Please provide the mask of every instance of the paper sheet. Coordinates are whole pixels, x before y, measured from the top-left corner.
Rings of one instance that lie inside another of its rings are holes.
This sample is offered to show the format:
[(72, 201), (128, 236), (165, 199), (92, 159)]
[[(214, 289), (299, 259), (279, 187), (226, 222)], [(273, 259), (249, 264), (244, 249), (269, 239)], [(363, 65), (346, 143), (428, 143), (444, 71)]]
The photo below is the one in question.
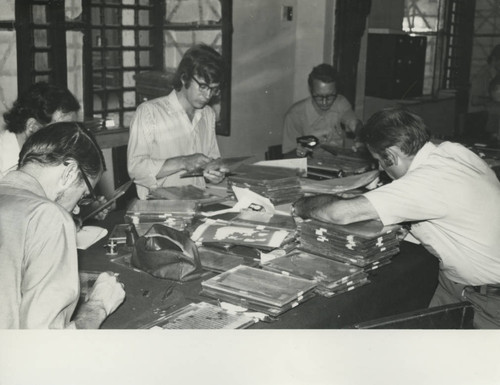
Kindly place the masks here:
[(81, 230), (77, 232), (76, 237), (77, 249), (85, 250), (105, 236), (107, 235), (108, 231), (102, 227), (94, 226), (84, 226)]

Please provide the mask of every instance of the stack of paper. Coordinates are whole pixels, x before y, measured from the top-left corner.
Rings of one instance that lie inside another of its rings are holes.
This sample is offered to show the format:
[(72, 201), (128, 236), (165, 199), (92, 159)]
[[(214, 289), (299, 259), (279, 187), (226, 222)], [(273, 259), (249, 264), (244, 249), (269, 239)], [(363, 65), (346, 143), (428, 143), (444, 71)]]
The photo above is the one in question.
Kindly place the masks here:
[(236, 169), (235, 174), (227, 178), (229, 190), (234, 186), (242, 188), (247, 188), (254, 192), (267, 198), (275, 205), (286, 203), (293, 202), (302, 196), (300, 181), (296, 171), (288, 168), (260, 166), (258, 165), (242, 165)]
[(391, 257), (399, 253), (399, 241), (397, 237), (398, 225), (384, 226), (379, 221), (365, 221), (342, 226), (313, 220), (306, 220), (298, 225), (298, 235), (301, 249), (339, 261), (363, 267), (367, 271), (389, 262)]
[(263, 269), (287, 275), (295, 276), (315, 281), (317, 284), (316, 292), (322, 296), (331, 297), (354, 289), (369, 283), (368, 275), (363, 268), (336, 261), (329, 259), (303, 251), (297, 250), (283, 256), (272, 260), (263, 265)]
[(306, 279), (284, 275), (273, 272), (251, 267), (241, 265), (203, 282), (202, 283), (202, 294), (224, 301), (275, 316), (279, 315), (305, 301), (313, 296), (316, 285), (314, 281)]
[(301, 178), (301, 188), (304, 193), (321, 194), (337, 194), (349, 191), (366, 186), (375, 181), (379, 174), (379, 170), (373, 170), (368, 172), (360, 174), (352, 175), (346, 177), (321, 180), (314, 180), (305, 178)]
[(313, 172), (316, 170), (322, 170), (331, 172), (342, 173), (345, 175), (359, 174), (375, 168), (375, 161), (364, 151), (360, 151), (356, 152), (342, 148), (338, 148), (326, 145), (322, 145), (321, 147), (314, 150), (312, 157), (308, 158), (308, 173)]
[(134, 224), (145, 223), (160, 223), (178, 230), (183, 230), (190, 225), (194, 216), (200, 208), (196, 202), (188, 200), (140, 200), (136, 199), (131, 202), (125, 214), (125, 222)]

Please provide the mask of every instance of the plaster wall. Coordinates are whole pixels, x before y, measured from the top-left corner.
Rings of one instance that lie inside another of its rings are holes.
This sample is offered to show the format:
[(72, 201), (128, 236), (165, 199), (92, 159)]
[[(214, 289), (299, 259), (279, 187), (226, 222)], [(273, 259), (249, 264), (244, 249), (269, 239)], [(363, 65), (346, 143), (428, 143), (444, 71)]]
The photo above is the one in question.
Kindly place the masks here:
[[(307, 96), (307, 76), (313, 66), (324, 61), (325, 38), (331, 40), (331, 53), (333, 49), (332, 25), (325, 26), (326, 21), (333, 19), (333, 0), (301, 0), (277, 1), (255, 0), (249, 1), (235, 0), (233, 4), (233, 59), (232, 80), (231, 137), (217, 137), (222, 156), (253, 155), (262, 160), (269, 145), (281, 144), (283, 116), (292, 103)], [(293, 21), (282, 20), (282, 9), (284, 5), (293, 7)], [(325, 10), (329, 3), (331, 11), (328, 18)], [(333, 54), (327, 54), (332, 61)]]

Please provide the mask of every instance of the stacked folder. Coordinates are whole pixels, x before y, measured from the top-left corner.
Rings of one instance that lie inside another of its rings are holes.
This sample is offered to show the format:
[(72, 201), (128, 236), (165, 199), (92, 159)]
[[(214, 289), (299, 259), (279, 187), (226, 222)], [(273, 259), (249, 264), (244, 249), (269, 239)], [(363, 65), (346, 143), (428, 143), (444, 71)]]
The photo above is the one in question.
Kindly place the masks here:
[(379, 221), (366, 221), (345, 225), (338, 225), (312, 220), (306, 220), (298, 225), (298, 236), (301, 249), (335, 260), (362, 267), (367, 271), (372, 270), (384, 264), (389, 263), (391, 258), (399, 252), (399, 241), (397, 235), (400, 225), (384, 226)]
[(311, 280), (281, 274), (252, 267), (240, 265), (224, 273), (202, 282), (202, 294), (206, 295), (210, 297), (274, 316), (277, 316), (314, 296), (314, 290), (316, 286), (316, 282)]
[(274, 259), (263, 265), (263, 269), (287, 275), (299, 277), (312, 280), (317, 283), (316, 292), (321, 295), (331, 297), (354, 289), (369, 283), (368, 275), (363, 268), (329, 259), (303, 251), (296, 250), (284, 256)]
[(199, 206), (196, 202), (180, 200), (142, 200), (134, 199), (128, 207), (124, 218), (126, 223), (138, 224), (141, 223), (160, 223), (178, 230), (183, 230), (191, 224), (194, 216), (199, 211)]
[(191, 237), (193, 241), (206, 246), (215, 245), (238, 245), (250, 247), (262, 250), (272, 250), (292, 241), (295, 236), (295, 232), (261, 225), (242, 223), (236, 223), (220, 220), (207, 219), (194, 230)]
[(242, 165), (235, 170), (235, 174), (228, 177), (228, 189), (232, 191), (232, 186), (243, 188), (247, 188), (258, 194), (268, 198), (275, 205), (293, 202), (302, 196), (300, 179), (295, 170), (287, 168), (262, 166), (256, 165)]

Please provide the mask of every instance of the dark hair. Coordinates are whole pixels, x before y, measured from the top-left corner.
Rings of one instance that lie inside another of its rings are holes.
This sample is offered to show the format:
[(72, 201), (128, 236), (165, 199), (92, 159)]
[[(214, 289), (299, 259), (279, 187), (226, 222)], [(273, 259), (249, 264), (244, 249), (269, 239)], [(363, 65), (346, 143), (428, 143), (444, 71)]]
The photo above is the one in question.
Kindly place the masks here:
[(392, 146), (396, 145), (407, 155), (415, 155), (430, 139), (430, 133), (424, 122), (418, 115), (401, 108), (388, 108), (377, 112), (371, 116), (360, 132), (360, 139), (375, 153), (379, 155), (384, 159), (387, 159), (386, 149)]
[(56, 122), (40, 129), (27, 139), (22, 148), (19, 157), (19, 168), (30, 163), (35, 163), (43, 165), (59, 165), (66, 161), (71, 160), (76, 161), (86, 175), (95, 178), (102, 172), (105, 171), (105, 164), (103, 154), (92, 133), (84, 127), (83, 123), (73, 122)]
[(178, 91), (183, 87), (182, 79), (187, 89), (190, 86), (192, 77), (195, 75), (203, 79), (207, 84), (214, 83), (219, 83), (222, 88), (224, 81), (224, 63), (221, 56), (216, 50), (205, 44), (199, 44), (192, 47), (186, 51), (181, 60), (178, 67), (173, 80), (173, 87)]
[(500, 59), (500, 44), (497, 44), (492, 50), (490, 54), (487, 59), (487, 63), (490, 64), (491, 64), (494, 59)]
[(328, 64), (323, 63), (313, 68), (311, 72), (308, 77), (308, 84), (311, 89), (313, 86), (313, 80), (318, 80), (325, 83), (337, 83), (337, 73), (336, 69), (332, 66)]
[(14, 133), (21, 133), (25, 131), (28, 119), (33, 118), (44, 126), (51, 122), (53, 114), (58, 110), (65, 113), (79, 111), (80, 105), (74, 96), (68, 89), (62, 88), (42, 82), (37, 82), (20, 95), (14, 103), (12, 108), (3, 115), (6, 125), (7, 130)]

